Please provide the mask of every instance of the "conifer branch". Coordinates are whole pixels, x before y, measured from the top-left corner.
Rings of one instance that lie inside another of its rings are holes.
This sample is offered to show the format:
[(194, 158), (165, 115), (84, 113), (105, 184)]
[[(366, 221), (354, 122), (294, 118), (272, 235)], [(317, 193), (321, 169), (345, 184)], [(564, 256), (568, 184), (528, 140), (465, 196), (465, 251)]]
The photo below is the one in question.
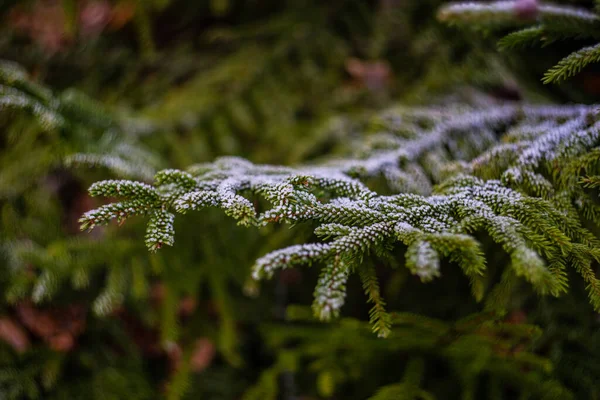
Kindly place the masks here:
[(557, 83), (577, 74), (586, 66), (591, 63), (594, 63), (600, 61), (600, 44), (597, 45), (586, 47), (570, 54), (566, 57), (559, 61), (560, 62), (546, 72), (542, 81), (545, 83)]
[(442, 7), (438, 12), (438, 19), (449, 24), (466, 26), (470, 28), (482, 28), (497, 29), (503, 27), (517, 26), (536, 21), (540, 22), (550, 30), (561, 31), (589, 32), (587, 34), (598, 34), (598, 23), (600, 19), (595, 13), (579, 8), (546, 3), (523, 6), (523, 2), (516, 0), (503, 0), (488, 2), (464, 2), (452, 3)]
[(328, 321), (339, 316), (339, 312), (345, 301), (346, 291), (345, 285), (350, 272), (348, 267), (339, 256), (335, 256), (333, 261), (324, 267), (314, 292), (313, 312), (317, 318), (324, 321)]
[[(495, 30), (508, 27), (516, 27), (533, 23), (537, 25), (508, 34), (499, 41), (498, 46), (501, 50), (521, 49), (540, 43), (544, 45), (569, 38), (575, 39), (590, 38), (600, 39), (600, 18), (596, 13), (580, 8), (543, 3), (519, 1), (497, 1), (489, 3), (481, 3), (467, 2), (451, 4), (441, 8), (438, 15), (440, 20), (453, 25), (458, 25), (470, 28)], [(600, 45), (592, 45), (576, 51), (559, 61), (557, 65), (548, 70), (542, 79), (543, 83), (558, 83), (578, 73), (588, 64), (598, 62), (600, 58)]]
[(545, 45), (552, 41), (544, 30), (542, 26), (537, 26), (533, 27), (525, 28), (521, 30), (513, 32), (505, 36), (498, 41), (498, 46), (499, 50), (504, 51), (519, 49), (523, 49), (534, 46), (538, 43), (543, 41)]
[(380, 337), (384, 338), (388, 337), (391, 332), (391, 317), (387, 312), (385, 307), (386, 305), (385, 301), (381, 297), (378, 279), (375, 274), (375, 270), (372, 265), (366, 264), (359, 267), (359, 275), (362, 282), (363, 288), (368, 298), (368, 302), (373, 304), (373, 306), (369, 312), (370, 320), (373, 332), (377, 334)]
[[(286, 167), (254, 164), (238, 158), (226, 157), (212, 163), (193, 166), (186, 171), (164, 170), (157, 174), (153, 185), (129, 181), (102, 181), (89, 188), (92, 195), (121, 196), (125, 201), (106, 205), (84, 214), (81, 228), (90, 228), (114, 219), (121, 220), (136, 214), (151, 216), (146, 238), (147, 247), (152, 251), (174, 243), (173, 215), (215, 206), (244, 225), (262, 226), (266, 224), (316, 221), (320, 224), (315, 232), (324, 242), (301, 244), (274, 251), (258, 259), (253, 268), (254, 279), (270, 278), (277, 270), (304, 265), (325, 264), (315, 292), (314, 313), (325, 321), (337, 315), (345, 297), (344, 286), (349, 273), (357, 268), (375, 305), (372, 318), (378, 332), (388, 333), (385, 312), (372, 275), (365, 275), (363, 260), (370, 253), (381, 255), (397, 242), (407, 245), (406, 268), (425, 282), (442, 275), (441, 261), (446, 259), (459, 265), (471, 282), (474, 296), (479, 300), (484, 297), (486, 262), (474, 233), (484, 231), (509, 255), (514, 273), (530, 282), (539, 293), (557, 296), (566, 290), (565, 269), (577, 259), (577, 269), (588, 283), (591, 302), (598, 308), (596, 285), (587, 267), (596, 257), (597, 237), (581, 225), (581, 219), (590, 216), (593, 223), (600, 222), (582, 199), (592, 202), (577, 179), (567, 179), (551, 172), (563, 164), (576, 173), (581, 170), (570, 164), (579, 158), (587, 166), (586, 173), (600, 173), (585, 156), (600, 143), (594, 107), (577, 106), (553, 107), (514, 106), (509, 104), (485, 110), (395, 110), (408, 123), (399, 136), (387, 137), (383, 148), (372, 140), (362, 145), (362, 157), (341, 159), (321, 165)], [(383, 176), (393, 188), (393, 179), (411, 167), (431, 171), (431, 161), (438, 159), (437, 174), (412, 176), (417, 180), (426, 179), (427, 185), (438, 184), (433, 193), (426, 195), (404, 193), (388, 196), (379, 195), (365, 185), (374, 177)], [(495, 130), (499, 132), (481, 142), (479, 132)], [(264, 199), (270, 208), (254, 206), (256, 197)], [(458, 159), (466, 160), (452, 163), (443, 160)], [(411, 125), (411, 121), (420, 121), (421, 126)], [(571, 201), (582, 206), (565, 205)], [(469, 160), (469, 154), (479, 155)]]

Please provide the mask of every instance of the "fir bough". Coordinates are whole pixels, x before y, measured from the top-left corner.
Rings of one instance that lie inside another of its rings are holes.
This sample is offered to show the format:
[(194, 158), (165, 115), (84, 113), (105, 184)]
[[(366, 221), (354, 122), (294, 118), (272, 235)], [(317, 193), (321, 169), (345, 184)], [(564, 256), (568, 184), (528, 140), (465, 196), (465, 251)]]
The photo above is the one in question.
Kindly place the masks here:
[[(600, 18), (596, 11), (578, 7), (541, 2), (534, 0), (504, 0), (491, 2), (460, 2), (447, 5), (441, 8), (438, 14), (440, 20), (451, 25), (458, 25), (466, 28), (486, 30), (502, 30), (529, 25), (533, 25), (508, 34), (498, 41), (498, 47), (502, 50), (522, 49), (538, 45), (547, 46), (559, 41), (568, 39), (597, 41), (600, 37)], [(600, 49), (598, 44), (584, 47), (570, 54), (562, 59), (545, 73), (542, 82), (547, 83), (558, 83), (577, 74), (588, 65), (600, 61)]]
[[(425, 282), (442, 275), (440, 260), (447, 259), (458, 265), (470, 281), (475, 299), (482, 300), (487, 289), (485, 285), (486, 261), (477, 238), (484, 231), (510, 258), (510, 267), (516, 275), (530, 282), (539, 293), (558, 296), (567, 290), (567, 268), (574, 267), (587, 283), (590, 300), (596, 310), (600, 307), (599, 285), (591, 265), (600, 259), (597, 236), (582, 221), (597, 224), (597, 200), (586, 192), (579, 180), (562, 177), (561, 169), (585, 169), (585, 175), (596, 175), (595, 165), (584, 164), (581, 158), (595, 149), (599, 142), (596, 108), (583, 106), (525, 106), (506, 104), (486, 109), (402, 109), (377, 116), (384, 141), (372, 140), (360, 148), (360, 155), (323, 164), (292, 167), (257, 165), (239, 158), (222, 158), (213, 163), (192, 166), (187, 171), (165, 170), (158, 173), (152, 186), (132, 181), (101, 181), (90, 187), (90, 194), (124, 197), (124, 201), (108, 204), (85, 214), (80, 221), (84, 229), (135, 215), (151, 215), (145, 243), (151, 251), (174, 242), (173, 215), (216, 206), (245, 226), (262, 226), (275, 223), (317, 222), (316, 234), (326, 240), (321, 242), (296, 245), (269, 253), (257, 260), (253, 270), (254, 279), (271, 278), (276, 271), (296, 266), (317, 264), (326, 266), (315, 290), (314, 315), (326, 320), (338, 313), (344, 299), (343, 285), (347, 273), (358, 271), (370, 301), (374, 304), (371, 315), (374, 331), (385, 337), (389, 332), (389, 320), (375, 275), (363, 261), (368, 254), (383, 256), (400, 243), (406, 247), (406, 267)], [(399, 180), (408, 181), (406, 187), (435, 189), (418, 189), (419, 193), (381, 195), (368, 187), (369, 181), (381, 177), (391, 189)]]

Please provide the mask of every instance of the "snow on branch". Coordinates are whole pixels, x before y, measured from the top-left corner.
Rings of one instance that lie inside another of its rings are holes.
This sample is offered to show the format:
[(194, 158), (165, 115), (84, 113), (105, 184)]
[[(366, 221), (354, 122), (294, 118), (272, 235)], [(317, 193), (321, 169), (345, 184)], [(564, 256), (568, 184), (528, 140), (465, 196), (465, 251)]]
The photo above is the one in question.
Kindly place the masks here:
[[(498, 43), (500, 50), (508, 50), (528, 48), (538, 44), (545, 46), (564, 39), (600, 39), (600, 17), (597, 12), (578, 7), (559, 5), (533, 0), (515, 0), (510, 1), (475, 2), (471, 1), (454, 3), (443, 6), (438, 13), (438, 18), (448, 24), (471, 29), (488, 31), (524, 27), (503, 37)], [(558, 83), (578, 73), (589, 64), (600, 61), (600, 44), (594, 44), (573, 52), (561, 60), (546, 72), (542, 80), (545, 83)]]
[[(270, 278), (278, 269), (317, 264), (325, 266), (316, 287), (313, 309), (317, 317), (327, 320), (338, 315), (345, 298), (345, 283), (350, 273), (359, 272), (374, 304), (372, 319), (375, 329), (384, 336), (388, 333), (384, 303), (377, 293), (374, 274), (365, 275), (363, 260), (368, 254), (383, 255), (396, 244), (406, 245), (406, 268), (425, 282), (444, 275), (442, 259), (457, 264), (471, 281), (475, 297), (481, 300), (485, 290), (482, 278), (486, 272), (486, 261), (477, 238), (484, 231), (509, 256), (514, 273), (528, 281), (541, 294), (560, 295), (567, 287), (565, 268), (573, 264), (587, 282), (592, 302), (597, 309), (600, 302), (600, 285), (589, 267), (597, 257), (598, 238), (582, 225), (582, 219), (598, 224), (597, 202), (582, 183), (596, 182), (575, 177), (583, 171), (589, 176), (599, 175), (598, 166), (585, 156), (598, 150), (600, 126), (592, 106), (527, 106), (508, 104), (486, 109), (458, 107), (446, 109), (393, 109), (377, 116), (381, 131), (358, 145), (357, 155), (320, 164), (291, 167), (260, 165), (235, 157), (220, 158), (213, 163), (192, 166), (187, 171), (167, 170), (158, 172), (153, 186), (131, 181), (105, 181), (94, 184), (90, 190), (91, 195), (124, 196), (124, 201), (105, 205), (81, 217), (82, 228), (91, 228), (115, 218), (121, 221), (133, 214), (151, 215), (145, 242), (151, 251), (174, 243), (173, 215), (210, 207), (219, 208), (245, 226), (313, 221), (319, 224), (315, 232), (324, 241), (293, 246), (275, 251), (258, 259), (253, 268), (253, 278)], [(373, 178), (383, 178), (391, 190), (399, 188), (395, 179), (411, 180), (405, 187), (418, 189), (391, 195), (380, 195), (369, 187)], [(559, 172), (563, 167), (572, 172), (574, 179), (567, 179)]]

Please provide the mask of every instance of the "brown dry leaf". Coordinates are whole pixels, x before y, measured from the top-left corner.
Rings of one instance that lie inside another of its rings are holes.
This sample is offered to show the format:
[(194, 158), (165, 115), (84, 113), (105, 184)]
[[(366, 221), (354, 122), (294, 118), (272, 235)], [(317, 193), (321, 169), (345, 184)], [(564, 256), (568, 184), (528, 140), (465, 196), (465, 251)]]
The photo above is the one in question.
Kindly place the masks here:
[[(65, 50), (73, 44), (75, 37), (68, 26), (64, 8), (59, 0), (41, 0), (36, 2), (31, 6), (26, 6), (19, 4), (12, 8), (9, 14), (8, 23), (14, 30), (27, 36), (34, 42), (44, 49), (47, 54), (51, 55)], [(90, 38), (97, 37), (109, 26), (113, 29), (120, 26), (133, 17), (133, 9), (130, 3), (121, 3), (113, 8), (108, 0), (91, 0), (79, 2), (78, 7), (78, 23), (77, 30), (82, 38)]]
[(387, 62), (382, 60), (370, 61), (359, 60), (355, 58), (351, 58), (346, 61), (346, 70), (358, 85), (363, 86), (372, 91), (381, 91), (387, 88), (391, 82), (392, 78), (392, 72), (391, 68)]
[(56, 322), (54, 320), (49, 314), (34, 307), (31, 302), (21, 302), (16, 307), (16, 311), (20, 320), (31, 332), (40, 337), (47, 337), (53, 335), (57, 328)]
[(193, 314), (197, 307), (197, 302), (195, 298), (191, 296), (186, 296), (180, 300), (179, 304), (179, 308), (178, 312), (180, 316), (185, 317), (189, 316)]
[(74, 347), (75, 343), (74, 337), (68, 332), (64, 332), (50, 337), (46, 340), (49, 345), (49, 347), (56, 351), (61, 352), (68, 352)]
[(26, 332), (20, 325), (8, 317), (2, 317), (0, 320), (0, 339), (10, 345), (16, 352), (22, 353), (29, 349), (30, 345), (30, 342)]
[(10, 11), (8, 23), (15, 30), (27, 35), (50, 55), (58, 52), (64, 50), (71, 40), (66, 30), (66, 21), (64, 11), (59, 1), (46, 0), (36, 2), (33, 7), (27, 8), (21, 4), (16, 6)]
[(197, 372), (201, 372), (207, 368), (212, 362), (216, 353), (216, 349), (214, 343), (210, 339), (206, 338), (197, 339), (194, 345), (194, 349), (190, 360), (190, 364), (192, 371)]
[(117, 30), (121, 28), (133, 19), (135, 15), (135, 10), (136, 6), (133, 1), (123, 1), (113, 7), (111, 19), (109, 25), (112, 30)]
[(82, 6), (79, 15), (79, 27), (81, 35), (85, 37), (91, 37), (98, 36), (104, 30), (111, 20), (113, 11), (111, 5), (105, 0), (98, 0), (94, 1), (89, 1)]
[(171, 371), (176, 371), (180, 368), (183, 355), (183, 351), (181, 347), (178, 343), (168, 343), (165, 347), (166, 353), (169, 360)]
[(16, 306), (15, 310), (20, 321), (26, 327), (34, 334), (50, 345), (54, 350), (66, 352), (71, 350), (75, 344), (75, 340), (85, 329), (85, 309), (79, 305), (71, 305), (62, 308), (44, 309), (37, 308), (30, 302), (22, 302)]

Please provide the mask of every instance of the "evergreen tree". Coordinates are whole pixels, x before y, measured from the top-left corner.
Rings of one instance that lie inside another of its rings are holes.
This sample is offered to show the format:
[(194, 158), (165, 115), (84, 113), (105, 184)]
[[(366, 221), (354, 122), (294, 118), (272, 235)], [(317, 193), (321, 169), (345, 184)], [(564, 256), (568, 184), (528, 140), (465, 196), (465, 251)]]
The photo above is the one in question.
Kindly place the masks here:
[[(593, 99), (599, 19), (593, 4), (548, 4), (532, 0), (456, 3), (379, 1), (290, 2), (217, 0), (193, 2), (183, 0), (54, 2), (41, 0), (3, 4), (6, 60), (0, 66), (0, 166), (1, 247), (0, 282), (0, 397), (10, 399), (122, 398), (157, 399), (279, 399), (598, 398), (600, 282), (595, 273), (600, 262), (599, 127), (597, 105), (565, 104)], [(542, 43), (543, 61), (527, 64), (528, 53), (505, 58), (494, 50), (495, 32), (501, 32), (500, 50), (516, 50)], [(561, 85), (551, 89), (537, 83)]]

